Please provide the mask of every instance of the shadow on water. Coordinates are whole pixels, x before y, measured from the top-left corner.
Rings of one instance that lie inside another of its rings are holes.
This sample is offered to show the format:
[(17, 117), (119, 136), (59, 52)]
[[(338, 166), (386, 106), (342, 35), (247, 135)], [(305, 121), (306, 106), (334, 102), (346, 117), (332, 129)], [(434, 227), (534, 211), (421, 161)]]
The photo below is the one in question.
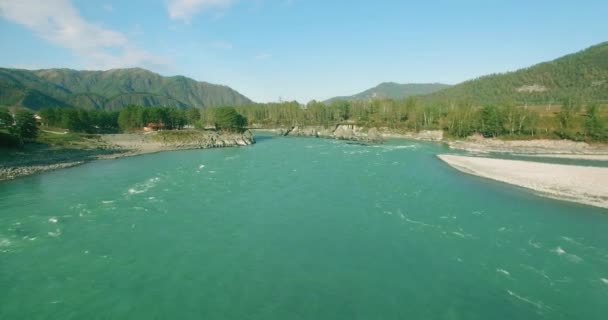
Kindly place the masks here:
[(253, 134), (255, 135), (254, 136), (256, 143), (257, 144), (266, 142), (275, 138), (279, 136), (276, 135), (271, 133), (261, 133), (257, 132)]

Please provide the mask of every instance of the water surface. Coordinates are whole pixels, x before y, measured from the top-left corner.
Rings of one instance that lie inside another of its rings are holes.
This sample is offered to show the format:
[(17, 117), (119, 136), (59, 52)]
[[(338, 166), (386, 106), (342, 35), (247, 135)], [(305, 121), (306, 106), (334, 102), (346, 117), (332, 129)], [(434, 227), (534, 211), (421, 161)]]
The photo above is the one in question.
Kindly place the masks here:
[(339, 141), (298, 138), (274, 138), (266, 136), (255, 147), (174, 152), (98, 162), (0, 184), (0, 319), (449, 319), (604, 319), (608, 311), (608, 216), (606, 210), (538, 197), (523, 189), (459, 173), (434, 157), (447, 149), (440, 145), (395, 140), (381, 146), (361, 146)]

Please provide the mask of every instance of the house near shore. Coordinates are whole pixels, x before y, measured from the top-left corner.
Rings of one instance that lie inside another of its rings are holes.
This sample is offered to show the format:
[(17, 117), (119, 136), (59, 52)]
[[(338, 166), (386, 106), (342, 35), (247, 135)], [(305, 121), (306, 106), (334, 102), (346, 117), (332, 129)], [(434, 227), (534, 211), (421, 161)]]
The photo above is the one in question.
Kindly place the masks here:
[(40, 125), (43, 125), (43, 118), (38, 114), (34, 114), (34, 118), (36, 122)]
[(143, 128), (144, 132), (159, 131), (164, 129), (165, 128), (165, 124), (161, 122), (152, 122), (150, 123), (149, 123)]

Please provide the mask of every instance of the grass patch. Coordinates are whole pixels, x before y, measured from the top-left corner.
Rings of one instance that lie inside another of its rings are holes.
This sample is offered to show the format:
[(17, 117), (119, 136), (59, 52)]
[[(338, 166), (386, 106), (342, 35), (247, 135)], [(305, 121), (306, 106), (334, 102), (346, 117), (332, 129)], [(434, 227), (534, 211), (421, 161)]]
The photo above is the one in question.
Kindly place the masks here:
[(101, 140), (99, 135), (91, 134), (72, 133), (58, 134), (41, 131), (38, 136), (33, 142), (40, 144), (43, 144), (55, 147), (66, 148), (83, 148), (96, 147)]

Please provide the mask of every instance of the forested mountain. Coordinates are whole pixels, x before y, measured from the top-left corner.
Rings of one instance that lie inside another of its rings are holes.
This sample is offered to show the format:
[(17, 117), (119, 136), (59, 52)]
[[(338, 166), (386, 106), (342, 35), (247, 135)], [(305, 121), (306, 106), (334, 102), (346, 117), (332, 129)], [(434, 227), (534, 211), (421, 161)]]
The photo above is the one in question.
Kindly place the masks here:
[(144, 69), (137, 68), (129, 69), (116, 69), (105, 71), (79, 71), (68, 69), (26, 70), (0, 68), (0, 106), (20, 106), (36, 110), (45, 107), (81, 107), (87, 109), (117, 110), (127, 105), (183, 107), (195, 107), (199, 108), (226, 105), (241, 105), (251, 103), (249, 99), (229, 87), (200, 82), (182, 76), (164, 77)]
[(391, 82), (385, 82), (375, 87), (354, 95), (350, 96), (335, 97), (325, 101), (327, 104), (337, 100), (345, 100), (350, 101), (359, 100), (382, 99), (388, 98), (391, 99), (400, 99), (411, 96), (428, 94), (450, 87), (450, 85), (437, 83), (423, 84), (402, 84)]
[(488, 75), (456, 85), (441, 91), (425, 96), (424, 100), (448, 100), (467, 99), (478, 105), (495, 105), (507, 103), (524, 104), (544, 104), (559, 103), (565, 99), (571, 99), (576, 101), (601, 102), (608, 100), (608, 41), (576, 53), (565, 56), (552, 61), (538, 64), (531, 67), (508, 73)]

